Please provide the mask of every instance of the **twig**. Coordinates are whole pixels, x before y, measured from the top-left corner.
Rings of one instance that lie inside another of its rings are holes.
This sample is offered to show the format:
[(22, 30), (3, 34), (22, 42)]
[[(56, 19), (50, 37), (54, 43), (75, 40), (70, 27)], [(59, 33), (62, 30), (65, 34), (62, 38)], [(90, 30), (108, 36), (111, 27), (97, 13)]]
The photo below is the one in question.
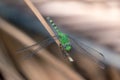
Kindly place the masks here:
[[(40, 50), (38, 53), (37, 51), (38, 55), (39, 56), (46, 60), (48, 63), (49, 64), (55, 67), (66, 74), (68, 76), (70, 76), (68, 77), (72, 79), (70, 80), (85, 80), (83, 78), (71, 69), (67, 66), (51, 55), (50, 54), (49, 52), (44, 49)], [(12, 25), (11, 25), (3, 20), (1, 18), (0, 20), (0, 29), (1, 29), (16, 39), (26, 46), (28, 46), (34, 43), (37, 43), (29, 37), (23, 32), (19, 30)], [(37, 48), (34, 47), (32, 48), (31, 49), (31, 50), (35, 50)], [(36, 46), (39, 47), (41, 46)]]
[[(25, 2), (35, 15), (38, 19), (43, 25), (52, 37), (55, 36), (55, 35), (53, 31), (50, 27), (42, 16), (40, 12), (38, 10), (33, 4), (30, 0), (24, 0)], [(54, 38), (53, 38), (58, 45), (59, 47), (60, 43), (59, 40)]]

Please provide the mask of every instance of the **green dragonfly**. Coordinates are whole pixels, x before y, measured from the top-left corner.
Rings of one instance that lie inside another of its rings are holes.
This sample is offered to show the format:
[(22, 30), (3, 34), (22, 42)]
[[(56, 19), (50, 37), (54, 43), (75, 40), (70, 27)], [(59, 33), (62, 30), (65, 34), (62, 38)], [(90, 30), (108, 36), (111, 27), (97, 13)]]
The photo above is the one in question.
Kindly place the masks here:
[[(54, 42), (55, 42), (53, 39), (53, 37), (55, 37), (60, 41), (60, 45), (59, 46), (63, 53), (64, 51), (65, 55), (66, 56), (67, 56), (70, 62), (71, 60), (71, 62), (74, 61), (70, 55), (69, 54), (73, 48), (73, 47), (76, 48), (81, 48), (91, 56), (91, 54), (94, 56), (93, 52), (94, 53), (96, 53), (95, 56), (96, 54), (103, 57), (103, 55), (98, 51), (88, 46), (81, 42), (78, 42), (81, 44), (77, 47), (73, 46), (74, 42), (76, 42), (75, 38), (73, 38), (73, 37), (66, 34), (61, 31), (53, 21), (50, 17), (46, 17), (46, 20), (48, 24), (49, 24), (56, 36), (51, 37), (41, 42), (37, 42), (37, 43), (27, 47), (21, 48), (23, 49), (18, 50), (18, 53), (24, 52), (25, 51), (32, 47), (37, 46), (35, 45), (40, 45), (42, 46), (38, 48), (34, 51), (33, 52), (33, 53), (26, 56), (25, 58), (32, 56), (37, 52), (43, 48), (47, 47), (49, 45)], [(77, 45), (79, 44), (77, 43), (76, 43)], [(90, 52), (91, 50), (92, 52), (92, 53)]]
[(66, 56), (68, 56), (69, 60), (72, 61), (73, 61), (71, 57), (69, 56), (68, 52), (70, 52), (72, 48), (72, 46), (68, 35), (64, 33), (60, 30), (59, 29), (57, 26), (50, 17), (46, 17), (46, 20), (53, 30), (56, 36), (51, 37), (47, 39), (42, 42), (39, 42), (30, 46), (22, 48), (23, 49), (18, 50), (18, 53), (28, 50), (28, 49), (37, 45), (39, 44), (43, 47), (37, 49), (33, 52), (33, 54), (27, 56), (31, 56), (35, 54), (34, 53), (35, 53), (41, 49), (49, 45), (54, 42), (53, 37), (56, 37), (60, 42), (60, 48), (64, 53), (65, 51)]
[(54, 31), (57, 35), (57, 37), (61, 44), (61, 47), (67, 52), (69, 52), (72, 48), (70, 40), (67, 34), (66, 34), (59, 30), (57, 26), (50, 17), (47, 17), (48, 22), (49, 22), (53, 29), (54, 27), (53, 31), (54, 29)]

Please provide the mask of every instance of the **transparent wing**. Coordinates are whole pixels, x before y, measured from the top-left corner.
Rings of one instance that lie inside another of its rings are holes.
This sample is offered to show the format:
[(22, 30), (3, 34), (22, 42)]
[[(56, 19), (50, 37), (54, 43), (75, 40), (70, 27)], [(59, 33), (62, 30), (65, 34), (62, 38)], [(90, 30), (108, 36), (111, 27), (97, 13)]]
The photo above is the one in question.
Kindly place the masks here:
[[(96, 62), (100, 61), (105, 59), (103, 54), (101, 52), (90, 46), (90, 44), (86, 44), (88, 43), (84, 40), (81, 40), (80, 38), (80, 40), (73, 37), (74, 36), (69, 36), (71, 43), (72, 47), (80, 52), (82, 51), (80, 50), (84, 51), (84, 53), (88, 56), (89, 56)], [(101, 65), (100, 67), (104, 68), (104, 64), (102, 63), (101, 62), (102, 67)]]
[[(104, 56), (101, 52), (94, 48), (89, 45), (91, 44), (87, 44), (85, 41), (81, 40), (77, 40), (71, 36), (68, 37), (73, 41), (71, 41), (73, 46), (74, 43), (78, 45), (73, 47), (75, 47), (75, 48), (79, 50), (79, 48), (81, 48), (88, 53), (95, 56), (95, 55), (99, 56), (97, 55), (104, 57)], [(77, 48), (77, 46), (78, 46), (78, 47)]]
[(48, 42), (52, 40), (53, 42), (53, 39), (51, 38), (49, 38), (45, 40), (41, 42), (41, 41), (34, 44), (30, 46), (19, 49), (15, 52), (20, 53), (21, 53), (28, 50), (33, 47), (39, 45), (43, 46), (43, 48), (46, 44)]
[(55, 41), (53, 39), (49, 39), (47, 42), (46, 40), (44, 45), (41, 45), (41, 47), (39, 47), (33, 51), (32, 52), (32, 53), (25, 56), (24, 59), (27, 59), (31, 57), (37, 53), (39, 51), (45, 47), (46, 47)]

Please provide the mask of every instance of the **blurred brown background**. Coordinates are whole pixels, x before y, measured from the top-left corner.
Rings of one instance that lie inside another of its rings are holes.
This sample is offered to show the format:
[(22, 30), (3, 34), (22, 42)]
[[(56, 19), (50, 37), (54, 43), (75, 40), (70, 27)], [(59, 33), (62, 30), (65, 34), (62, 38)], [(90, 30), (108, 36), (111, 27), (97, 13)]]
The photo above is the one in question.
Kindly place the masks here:
[[(23, 52), (19, 54), (16, 53), (16, 50), (20, 49), (26, 46), (29, 46), (39, 41), (41, 41), (41, 42), (49, 37), (49, 36), (48, 32), (44, 29), (41, 23), (40, 23), (32, 12), (24, 2), (25, 1), (19, 0), (13, 0), (9, 1), (7, 0), (3, 0), (5, 1), (0, 1), (0, 80), (120, 80), (120, 73), (119, 69), (116, 68), (111, 65), (104, 64), (104, 68), (105, 69), (101, 68), (101, 64), (98, 62), (99, 63), (94, 62), (91, 58), (86, 55), (81, 51), (82, 54), (78, 54), (73, 52), (72, 56), (75, 61), (74, 63), (69, 62), (65, 56), (62, 53), (55, 43), (54, 43), (43, 49), (39, 51), (32, 57), (28, 58), (24, 60), (23, 58), (28, 54), (32, 53), (36, 48), (37, 47), (32, 47), (30, 50)], [(99, 0), (95, 1), (90, 0), (86, 1), (80, 0), (65, 0), (67, 1), (59, 0), (44, 0), (46, 1), (39, 0), (35, 0), (33, 1), (32, 1), (44, 16), (48, 16), (52, 17), (54, 21), (58, 24), (60, 29), (67, 33), (71, 34), (77, 37), (83, 36), (88, 38), (98, 44), (103, 45), (115, 52), (119, 52), (120, 47), (119, 46), (119, 24), (119, 18), (120, 14), (119, 7), (119, 2), (117, 1), (105, 0)], [(40, 48), (41, 45), (36, 46)]]

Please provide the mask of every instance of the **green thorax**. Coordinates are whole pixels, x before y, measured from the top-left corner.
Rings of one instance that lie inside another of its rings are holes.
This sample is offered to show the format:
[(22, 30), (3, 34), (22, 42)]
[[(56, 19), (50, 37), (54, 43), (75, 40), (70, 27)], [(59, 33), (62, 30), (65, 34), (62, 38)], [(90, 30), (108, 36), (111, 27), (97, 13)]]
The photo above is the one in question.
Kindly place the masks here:
[(65, 44), (69, 42), (69, 39), (67, 35), (61, 32), (58, 32), (58, 36), (61, 43), (62, 44), (64, 45)]

